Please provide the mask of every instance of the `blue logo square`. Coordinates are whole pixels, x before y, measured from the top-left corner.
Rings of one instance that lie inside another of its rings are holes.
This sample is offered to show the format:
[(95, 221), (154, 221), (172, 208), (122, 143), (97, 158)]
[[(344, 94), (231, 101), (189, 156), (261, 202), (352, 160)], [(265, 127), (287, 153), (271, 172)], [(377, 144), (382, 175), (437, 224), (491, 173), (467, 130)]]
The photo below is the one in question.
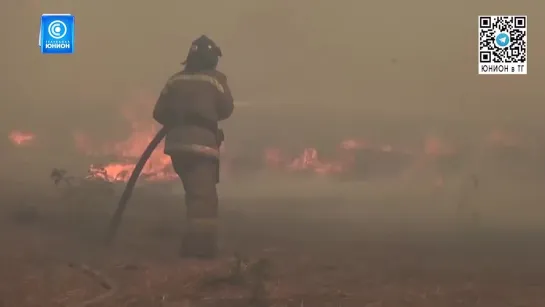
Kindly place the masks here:
[(41, 18), (41, 23), (39, 43), (42, 54), (72, 54), (74, 51), (75, 23), (74, 15), (68, 14), (43, 14)]

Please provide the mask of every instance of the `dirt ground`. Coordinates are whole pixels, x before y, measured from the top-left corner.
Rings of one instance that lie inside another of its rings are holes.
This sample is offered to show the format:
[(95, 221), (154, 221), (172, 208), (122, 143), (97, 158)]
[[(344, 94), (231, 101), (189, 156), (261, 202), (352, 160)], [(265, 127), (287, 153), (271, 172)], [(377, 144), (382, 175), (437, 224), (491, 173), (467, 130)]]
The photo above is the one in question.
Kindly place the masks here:
[[(99, 306), (320, 306), (396, 307), (487, 306), (502, 307), (545, 306), (545, 247), (539, 227), (498, 227), (498, 223), (487, 222), (484, 213), (480, 221), (464, 216), (454, 219), (451, 211), (417, 203), (442, 198), (435, 195), (425, 198), (418, 193), (399, 195), (383, 190), (364, 198), (317, 193), (296, 197), (260, 197), (256, 194), (241, 198), (226, 192), (222, 204), (222, 256), (215, 261), (182, 260), (176, 256), (183, 222), (183, 203), (180, 196), (159, 187), (139, 188), (131, 203), (115, 245), (105, 248), (102, 240), (116, 197), (94, 188), (68, 193), (53, 187), (34, 188), (4, 183), (5, 190), (2, 208), (0, 266), (0, 307)], [(415, 204), (409, 211), (407, 204)]]

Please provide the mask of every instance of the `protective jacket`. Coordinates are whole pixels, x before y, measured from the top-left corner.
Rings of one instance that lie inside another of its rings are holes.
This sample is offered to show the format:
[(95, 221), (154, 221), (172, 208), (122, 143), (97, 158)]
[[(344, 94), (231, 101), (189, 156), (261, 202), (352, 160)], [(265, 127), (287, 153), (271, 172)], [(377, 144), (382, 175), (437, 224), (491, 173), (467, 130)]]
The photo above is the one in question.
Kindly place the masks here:
[(218, 128), (218, 122), (230, 117), (234, 109), (233, 97), (227, 83), (227, 79), (224, 74), (216, 70), (194, 72), (182, 71), (175, 74), (170, 78), (162, 91), (153, 111), (153, 118), (161, 124), (170, 128), (166, 136), (164, 153), (171, 155), (181, 152), (192, 152), (213, 157), (219, 157), (219, 146), (223, 139), (223, 133)]

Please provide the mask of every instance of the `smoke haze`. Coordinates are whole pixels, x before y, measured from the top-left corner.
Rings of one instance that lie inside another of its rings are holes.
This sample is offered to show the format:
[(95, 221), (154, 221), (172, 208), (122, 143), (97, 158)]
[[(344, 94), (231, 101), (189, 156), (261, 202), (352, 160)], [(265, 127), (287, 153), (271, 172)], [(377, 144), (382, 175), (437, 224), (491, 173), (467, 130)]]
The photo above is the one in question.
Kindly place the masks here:
[[(221, 67), (228, 75), (237, 100), (271, 104), (282, 101), (331, 106), (339, 113), (352, 107), (405, 114), (410, 111), (424, 117), (446, 116), (464, 118), (512, 119), (517, 116), (526, 123), (526, 117), (541, 111), (543, 92), (544, 66), (542, 58), (544, 28), (541, 3), (533, 1), (492, 3), (502, 11), (495, 12), (490, 1), (471, 2), (467, 1), (445, 3), (422, 0), (399, 3), (394, 2), (328, 1), (256, 1), (241, 0), (225, 2), (217, 1), (102, 1), (10, 0), (1, 4), (3, 33), (2, 94), (7, 117), (2, 125), (27, 124), (46, 129), (60, 116), (69, 124), (87, 124), (91, 126), (107, 112), (113, 110), (127, 91), (141, 90), (156, 94), (170, 74), (177, 70), (192, 40), (200, 34), (207, 34), (217, 41), (224, 51)], [(476, 33), (477, 15), (490, 13), (529, 14), (530, 63), (528, 76), (477, 76), (476, 71)], [(40, 15), (47, 12), (70, 12), (77, 17), (77, 53), (71, 56), (42, 56), (37, 46)], [(78, 117), (75, 121), (66, 120), (70, 114)]]
[[(273, 306), (544, 306), (545, 272), (545, 120), (545, 0), (148, 0), (0, 0), (0, 236), (0, 280), (0, 306), (227, 306)], [(128, 206), (115, 246), (104, 247), (104, 235), (131, 170), (157, 128), (151, 117), (152, 108), (167, 78), (179, 70), (193, 39), (205, 33), (223, 49), (219, 69), (227, 75), (237, 106), (232, 117), (223, 124), (227, 140), (222, 148), (220, 193), (220, 258), (208, 261), (178, 259), (181, 235), (187, 228), (182, 185), (170, 167), (170, 158), (157, 149), (144, 170)], [(477, 15), (528, 15), (529, 42), (528, 75), (478, 75)], [(75, 55), (41, 55), (38, 45), (40, 18), (43, 13), (73, 13), (76, 21)], [(122, 180), (103, 180), (102, 172), (121, 176)], [(54, 172), (61, 184), (52, 183), (52, 168), (67, 170)]]
[[(1, 90), (3, 111), (0, 129), (7, 135), (13, 128), (49, 134), (49, 144), (55, 144), (55, 156), (73, 146), (72, 131), (83, 131), (102, 139), (122, 137), (128, 133), (128, 124), (121, 118), (120, 107), (134, 104), (134, 108), (148, 118), (152, 105), (167, 78), (178, 69), (192, 40), (202, 34), (208, 35), (222, 47), (224, 55), (219, 66), (228, 76), (236, 101), (250, 103), (251, 107), (241, 107), (226, 125), (229, 139), (259, 139), (261, 135), (282, 138), (287, 142), (312, 139), (317, 144), (324, 137), (338, 138), (361, 133), (380, 138), (413, 139), (422, 134), (433, 133), (450, 136), (465, 141), (472, 135), (498, 127), (542, 136), (545, 65), (544, 61), (545, 7), (538, 1), (434, 1), (426, 0), (387, 2), (305, 0), (301, 1), (257, 1), (244, 0), (220, 1), (103, 1), (8, 0), (0, 4), (2, 35), (2, 71)], [(481, 14), (529, 14), (529, 74), (525, 76), (477, 76), (477, 16)], [(74, 55), (49, 56), (41, 55), (37, 45), (40, 16), (44, 13), (73, 13), (76, 17), (76, 51)], [(150, 103), (143, 109), (135, 97)]]

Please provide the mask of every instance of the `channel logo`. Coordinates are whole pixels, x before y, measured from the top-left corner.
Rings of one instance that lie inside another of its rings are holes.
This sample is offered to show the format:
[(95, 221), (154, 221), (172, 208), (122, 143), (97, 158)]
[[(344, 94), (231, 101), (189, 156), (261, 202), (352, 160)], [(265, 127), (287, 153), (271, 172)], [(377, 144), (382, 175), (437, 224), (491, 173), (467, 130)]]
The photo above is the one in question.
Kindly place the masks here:
[(41, 49), (42, 54), (72, 54), (74, 51), (75, 23), (75, 19), (73, 15), (69, 14), (43, 14), (41, 17), (41, 23), (39, 35), (39, 46)]

